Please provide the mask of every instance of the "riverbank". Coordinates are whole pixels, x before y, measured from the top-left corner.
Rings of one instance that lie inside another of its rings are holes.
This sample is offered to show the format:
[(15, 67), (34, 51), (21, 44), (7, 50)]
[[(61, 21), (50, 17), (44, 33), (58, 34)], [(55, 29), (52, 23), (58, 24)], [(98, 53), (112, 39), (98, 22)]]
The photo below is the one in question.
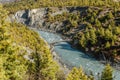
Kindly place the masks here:
[[(108, 60), (101, 59), (97, 59), (96, 57), (96, 60), (100, 62), (102, 64), (107, 65), (105, 64), (110, 64), (114, 69), (115, 67), (115, 69), (120, 71), (120, 64), (118, 63), (112, 62)], [(64, 39), (68, 39), (70, 37), (67, 37), (55, 31), (54, 31), (47, 29), (37, 27), (39, 28), (36, 29), (43, 31), (53, 33), (59, 36), (64, 40)], [(59, 59), (57, 59), (59, 64), (60, 62), (63, 67), (64, 67), (64, 65), (69, 69), (70, 69), (74, 66), (66, 65), (60, 60), (60, 58), (56, 53), (54, 54), (58, 56), (55, 56)], [(94, 57), (95, 59), (95, 56), (91, 54), (89, 53), (91, 52), (86, 52), (83, 50), (81, 50), (82, 52), (91, 57)], [(74, 46), (74, 48), (71, 41), (70, 43), (71, 47), (79, 50), (78, 48)], [(53, 50), (53, 52), (54, 52), (54, 51)]]
[[(36, 28), (39, 30), (52, 33), (59, 35), (63, 40), (70, 39), (72, 42), (72, 39), (66, 36), (61, 34), (61, 33), (48, 29), (47, 28), (35, 27)], [(70, 41), (69, 43), (71, 43)]]
[[(52, 54), (53, 58), (54, 61), (58, 63), (59, 66), (61, 71), (64, 73), (65, 77), (66, 77), (70, 70), (71, 69), (73, 68), (69, 66), (65, 64), (63, 64), (65, 63), (61, 61), (61, 59), (54, 50), (54, 46), (49, 44), (44, 38), (40, 36), (40, 38), (42, 38), (47, 45), (48, 43), (48, 46)], [(35, 28), (31, 28), (31, 27), (29, 28), (37, 32), (41, 30), (42, 29), (38, 29), (36, 30)], [(46, 32), (48, 32), (47, 30)], [(49, 32), (50, 32), (50, 31), (49, 30)], [(51, 31), (51, 33), (52, 33), (52, 32)]]
[[(100, 63), (100, 62), (93, 58), (92, 58), (84, 53), (76, 49), (71, 48), (71, 45), (66, 42), (62, 42), (58, 43), (54, 45), (54, 49), (56, 53), (60, 58), (60, 61), (61, 59), (63, 63), (66, 64), (71, 67), (80, 67), (80, 65), (89, 76), (90, 71), (91, 72), (93, 72), (94, 76), (98, 77), (97, 76), (97, 74), (102, 72), (103, 68), (104, 70), (104, 65)], [(61, 41), (61, 37), (55, 34), (49, 32), (39, 31), (39, 34), (49, 43), (56, 41)], [(114, 73), (113, 71), (114, 76), (116, 76), (115, 80), (119, 80), (119, 71), (118, 71), (114, 69)], [(94, 79), (97, 80), (99, 79)]]

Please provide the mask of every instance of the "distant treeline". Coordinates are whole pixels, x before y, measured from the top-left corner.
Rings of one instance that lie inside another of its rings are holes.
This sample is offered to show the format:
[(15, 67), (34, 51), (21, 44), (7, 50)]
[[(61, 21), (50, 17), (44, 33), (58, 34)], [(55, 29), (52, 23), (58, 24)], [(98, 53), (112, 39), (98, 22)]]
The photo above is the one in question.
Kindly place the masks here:
[(44, 7), (58, 7), (73, 6), (94, 6), (101, 7), (105, 6), (106, 7), (110, 7), (118, 9), (120, 8), (120, 2), (116, 2), (113, 0), (21, 0), (21, 1), (13, 3), (4, 4), (4, 8), (5, 8), (11, 13), (13, 13), (19, 10), (30, 9)]

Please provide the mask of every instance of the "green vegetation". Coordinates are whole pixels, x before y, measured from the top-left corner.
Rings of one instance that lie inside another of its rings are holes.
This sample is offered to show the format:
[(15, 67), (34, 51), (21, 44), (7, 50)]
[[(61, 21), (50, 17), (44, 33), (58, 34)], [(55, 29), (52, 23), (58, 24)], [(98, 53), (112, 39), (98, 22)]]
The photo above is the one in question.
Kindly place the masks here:
[(113, 71), (111, 67), (109, 66), (111, 65), (106, 65), (106, 66), (103, 71), (101, 76), (101, 80), (113, 80), (113, 76), (112, 73)]
[[(50, 7), (55, 6), (59, 7), (68, 6), (103, 6), (107, 9), (112, 9), (103, 15), (104, 16), (98, 15), (103, 11), (100, 7), (96, 9), (91, 7), (86, 10), (81, 11), (77, 11), (77, 13), (69, 13), (65, 12), (62, 14), (57, 15), (53, 16), (49, 13), (48, 12), (46, 21), (49, 22), (53, 23), (57, 21), (61, 22), (65, 22), (65, 27), (62, 27), (61, 30), (62, 31), (64, 35), (66, 35), (70, 36), (69, 33), (73, 31), (71, 30), (78, 29), (79, 31), (73, 34), (72, 37), (73, 41), (77, 39), (79, 41), (78, 46), (78, 47), (86, 50), (86, 48), (89, 50), (99, 54), (102, 53), (106, 55), (104, 56), (110, 57), (114, 57), (119, 56), (120, 48), (119, 50), (120, 42), (120, 27), (118, 22), (114, 19), (118, 18), (119, 20), (119, 15), (117, 14), (119, 11), (120, 4), (118, 1), (117, 3), (112, 0), (98, 0), (100, 1), (92, 0), (66, 0), (66, 3), (62, 0), (52, 0), (54, 1), (48, 0), (22, 0), (21, 2), (15, 3), (4, 4), (4, 8), (0, 5), (0, 80), (63, 80), (63, 74), (59, 74), (59, 67), (57, 63), (52, 59), (52, 56), (47, 44), (40, 37), (37, 33), (29, 29), (25, 26), (19, 23), (10, 23), (6, 20), (8, 12), (4, 9), (7, 9), (11, 13), (13, 13), (19, 10), (36, 8), (41, 7)], [(80, 68), (73, 68), (70, 72), (66, 78), (66, 80), (94, 80), (94, 77), (91, 75), (86, 75), (86, 73)], [(101, 80), (113, 80), (112, 71), (111, 67), (108, 64), (103, 71), (101, 76)], [(79, 25), (82, 25), (83, 23), (84, 27), (80, 29)], [(24, 57), (28, 55), (28, 58)]]
[[(25, 26), (21, 24), (17, 23), (7, 23), (9, 22), (5, 20), (7, 16), (7, 11), (6, 11), (0, 6), (0, 26), (0, 63), (0, 80), (36, 80), (40, 79), (45, 80), (53, 80), (57, 79), (56, 75), (58, 71), (58, 66), (56, 62), (52, 59), (52, 56), (48, 47), (47, 47), (48, 45), (41, 39), (37, 33), (29, 29)], [(24, 57), (26, 56), (29, 56), (29, 58)], [(30, 55), (29, 53), (30, 51)]]
[[(112, 0), (98, 0), (100, 1), (92, 0), (65, 0), (67, 1), (59, 0), (22, 0), (16, 3), (12, 3), (4, 4), (4, 8), (8, 10), (11, 13), (13, 13), (19, 10), (28, 9), (30, 9), (42, 7), (61, 7), (59, 8), (66, 6), (81, 6), (88, 8), (83, 10), (75, 12), (76, 13), (68, 12), (63, 12), (63, 14), (59, 14), (54, 16), (51, 16), (51, 13), (55, 12), (53, 10), (49, 8), (49, 13), (48, 11), (46, 22), (54, 23), (55, 21), (62, 22), (65, 24), (61, 29), (63, 33), (64, 34), (69, 35), (67, 34), (72, 35), (73, 38), (71, 39), (75, 40), (77, 39), (79, 40), (79, 44), (77, 47), (81, 48), (88, 51), (92, 51), (99, 54), (94, 54), (97, 55), (103, 53), (107, 58), (111, 57), (115, 57), (120, 55), (119, 53), (120, 49), (118, 47), (120, 46), (120, 42), (119, 38), (120, 34), (120, 21), (119, 23), (120, 17), (119, 13), (120, 11), (120, 2), (116, 2)], [(79, 31), (80, 32), (74, 33), (70, 33), (74, 29), (78, 29)], [(79, 28), (80, 25), (85, 26), (84, 29), (83, 29), (79, 30)], [(88, 6), (90, 7), (85, 7)]]
[[(89, 75), (86, 75), (82, 68), (76, 68), (74, 67), (70, 72), (67, 77), (66, 80), (95, 80), (93, 76), (91, 75), (93, 74)], [(112, 72), (113, 74), (113, 71), (109, 64), (107, 64), (102, 72), (101, 77), (99, 74), (99, 80), (114, 80), (113, 76)]]
[(17, 46), (12, 45), (12, 41), (9, 34), (8, 33), (9, 29), (8, 31), (8, 27), (10, 27), (10, 24), (5, 21), (7, 15), (7, 11), (4, 10), (0, 4), (0, 15), (1, 13), (0, 18), (0, 61), (1, 59), (0, 68), (0, 75), (1, 73), (0, 78), (2, 80), (11, 80), (9, 79), (14, 80), (22, 80), (26, 77), (25, 74), (27, 69), (27, 65), (26, 67), (25, 64), (26, 60), (22, 57), (23, 55), (22, 51), (20, 55), (19, 52), (19, 47)]
[[(102, 53), (103, 54), (105, 55), (107, 59), (111, 58), (111, 56), (114, 60), (115, 56), (119, 56), (120, 48), (119, 50), (120, 43), (119, 45), (120, 41), (119, 39), (120, 33), (120, 25), (119, 18), (120, 20), (120, 15), (118, 14), (119, 10), (115, 11), (112, 9), (109, 11), (107, 12), (105, 11), (111, 8), (106, 8), (104, 9), (91, 7), (80, 11), (75, 10), (77, 11), (75, 12), (63, 12), (62, 14), (58, 14), (54, 16), (50, 15), (53, 14), (50, 12), (52, 8), (49, 8), (47, 16), (47, 18), (46, 22), (54, 23), (57, 22), (65, 24), (60, 29), (64, 35), (66, 35), (70, 37), (72, 36), (72, 39), (73, 41), (78, 40), (79, 42), (77, 46), (79, 48), (96, 53), (95, 55), (97, 56)], [(116, 20), (117, 19), (119, 20)], [(76, 30), (78, 31), (75, 31)]]
[(116, 2), (112, 0), (98, 0), (100, 1), (92, 0), (64, 0), (66, 1), (62, 0), (21, 0), (21, 1), (13, 3), (5, 4), (4, 7), (9, 11), (11, 12), (9, 13), (13, 13), (19, 10), (31, 9), (35, 8), (46, 7), (57, 7), (72, 6), (98, 6), (102, 7), (103, 6), (108, 7), (112, 7), (117, 9), (120, 8), (120, 2)]
[(34, 63), (30, 62), (29, 61), (26, 65), (28, 66), (28, 71), (27, 73), (32, 76), (32, 78), (36, 80), (40, 78), (41, 75), (43, 77), (41, 78), (45, 80), (50, 79), (56, 79), (56, 77), (55, 76), (58, 70), (58, 68), (57, 64), (53, 61), (52, 56), (49, 49), (48, 48), (46, 43), (40, 38), (39, 39), (39, 35), (35, 32), (31, 30), (28, 29), (28, 28), (21, 24), (15, 23), (11, 23), (10, 29), (11, 35), (15, 35), (10, 37), (13, 39), (14, 43), (15, 43), (27, 50), (30, 50), (31, 51), (31, 55), (28, 55), (32, 57), (31, 59), (34, 59)]
[(65, 80), (94, 80), (94, 78), (93, 77), (89, 77), (86, 75), (84, 73), (82, 69), (83, 68), (76, 69), (78, 68), (73, 68), (67, 77), (67, 79)]

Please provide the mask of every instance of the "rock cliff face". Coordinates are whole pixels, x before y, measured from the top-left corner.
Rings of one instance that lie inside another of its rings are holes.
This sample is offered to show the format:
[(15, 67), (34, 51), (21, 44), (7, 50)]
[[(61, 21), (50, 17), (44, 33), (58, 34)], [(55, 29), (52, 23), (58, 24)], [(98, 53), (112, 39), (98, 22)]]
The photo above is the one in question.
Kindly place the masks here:
[(42, 24), (44, 21), (44, 16), (46, 13), (46, 9), (44, 8), (39, 9), (27, 10), (26, 10), (15, 12), (17, 13), (11, 16), (11, 21), (16, 20), (18, 22), (31, 26), (37, 26), (38, 24), (42, 26)]
[[(61, 8), (53, 7), (51, 8), (41, 8), (29, 10), (25, 10), (19, 11), (12, 15), (10, 15), (10, 19), (11, 21), (15, 21), (25, 24), (29, 26), (36, 27), (38, 27), (42, 29), (46, 29), (54, 31), (60, 31), (61, 28), (64, 27), (64, 23), (62, 22), (55, 21), (54, 23), (48, 22), (47, 23), (46, 18), (48, 14), (49, 11), (50, 13), (50, 15), (53, 16), (64, 13), (65, 12), (76, 13), (74, 12), (79, 11), (87, 9), (87, 7), (69, 7)], [(50, 12), (50, 9), (52, 9), (52, 12)]]
[[(15, 21), (16, 19), (16, 21), (30, 26), (35, 27), (43, 27), (43, 28), (47, 26), (51, 26), (49, 28), (53, 29), (52, 28), (52, 27), (59, 24), (60, 26), (61, 24), (57, 22), (53, 23), (55, 24), (51, 24), (49, 23), (45, 24), (46, 15), (48, 14), (48, 9), (50, 8), (39, 8), (39, 9), (25, 10), (19, 11), (14, 14), (15, 15), (10, 15), (10, 19), (11, 21)], [(64, 9), (60, 10), (57, 8), (53, 8), (57, 10), (57, 11), (51, 14), (53, 16), (58, 14), (62, 14), (64, 12), (68, 12), (67, 8), (62, 8)]]

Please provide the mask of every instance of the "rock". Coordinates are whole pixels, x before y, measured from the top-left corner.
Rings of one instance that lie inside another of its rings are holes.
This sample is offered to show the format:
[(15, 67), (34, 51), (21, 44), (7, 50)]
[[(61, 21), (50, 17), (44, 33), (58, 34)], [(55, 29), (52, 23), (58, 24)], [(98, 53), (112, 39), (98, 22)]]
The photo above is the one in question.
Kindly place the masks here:
[[(43, 24), (45, 19), (44, 19), (46, 12), (46, 8), (42, 8), (38, 9), (34, 9), (30, 11), (29, 10), (28, 17), (30, 18), (30, 22), (29, 25), (34, 26), (34, 25), (39, 26), (43, 26), (41, 25)], [(37, 24), (38, 25), (36, 25), (36, 24)]]
[(96, 49), (93, 47), (91, 47), (91, 51), (94, 51)]
[(28, 16), (27, 11), (23, 10), (21, 11), (16, 12), (16, 14), (12, 15), (9, 16), (9, 17), (11, 21), (12, 22), (16, 21), (20, 23), (24, 23), (24, 25), (27, 20), (27, 14)]

